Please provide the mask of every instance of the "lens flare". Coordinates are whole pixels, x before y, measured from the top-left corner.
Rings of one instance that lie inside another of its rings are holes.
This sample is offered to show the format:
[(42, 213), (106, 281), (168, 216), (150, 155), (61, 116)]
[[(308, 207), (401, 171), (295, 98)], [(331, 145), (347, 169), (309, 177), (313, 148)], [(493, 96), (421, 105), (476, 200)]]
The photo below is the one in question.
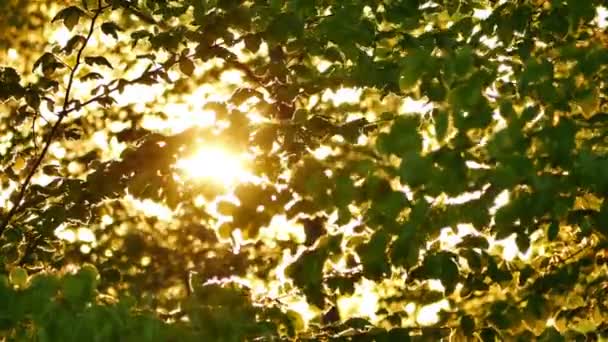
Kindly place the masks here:
[(207, 181), (222, 184), (227, 186), (246, 181), (250, 176), (246, 169), (244, 159), (240, 156), (218, 147), (202, 147), (196, 153), (189, 157), (181, 160), (176, 164), (176, 168), (184, 172), (190, 178), (203, 181)]

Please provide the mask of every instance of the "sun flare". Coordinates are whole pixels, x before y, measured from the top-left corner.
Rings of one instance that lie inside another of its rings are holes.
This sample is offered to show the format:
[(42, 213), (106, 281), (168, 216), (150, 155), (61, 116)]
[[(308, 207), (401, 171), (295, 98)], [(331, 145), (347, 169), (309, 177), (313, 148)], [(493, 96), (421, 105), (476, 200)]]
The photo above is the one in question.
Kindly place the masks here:
[(176, 168), (184, 172), (188, 177), (193, 179), (218, 183), (228, 186), (237, 183), (245, 181), (251, 176), (247, 171), (244, 158), (231, 152), (219, 147), (202, 147), (190, 157), (181, 160), (176, 164)]

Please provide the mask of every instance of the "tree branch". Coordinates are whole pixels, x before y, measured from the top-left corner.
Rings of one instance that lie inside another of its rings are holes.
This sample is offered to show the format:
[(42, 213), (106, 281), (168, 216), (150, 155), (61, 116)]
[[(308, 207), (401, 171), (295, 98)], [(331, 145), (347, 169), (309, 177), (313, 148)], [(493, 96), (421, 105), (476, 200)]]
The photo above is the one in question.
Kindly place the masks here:
[(139, 8), (134, 4), (127, 0), (120, 1), (120, 5), (122, 5), (123, 9), (131, 14), (132, 14), (144, 22), (151, 25), (156, 25), (165, 30), (169, 28), (169, 27), (166, 23), (157, 21), (151, 16), (145, 13)]
[[(70, 101), (69, 97), (72, 87), (74, 78), (81, 61), (82, 54), (93, 32), (96, 19), (108, 6), (101, 6), (101, 0), (99, 0), (99, 7), (92, 18), (90, 28), (84, 43), (79, 50), (77, 55), (75, 64), (70, 73), (67, 87), (62, 109), (47, 138), (40, 154), (34, 163), (21, 187), (15, 204), (7, 214), (0, 226), (0, 235), (6, 229), (14, 215), (18, 212), (30, 182), (44, 158), (64, 118), (70, 113), (92, 103), (97, 102), (124, 86), (129, 85), (136, 84), (147, 77), (158, 73), (174, 65), (174, 63), (168, 66), (164, 64), (152, 70), (146, 71), (140, 76), (121, 85), (118, 84), (111, 88), (107, 88), (102, 94), (93, 97), (77, 106), (70, 107)], [(242, 71), (254, 82), (265, 88), (264, 82), (245, 65), (239, 61), (229, 60), (224, 60), (233, 67)], [(195, 57), (196, 53), (188, 56), (188, 58)]]
[(80, 65), (83, 52), (87, 45), (94, 31), (95, 23), (99, 16), (106, 7), (102, 6), (102, 0), (98, 0), (98, 7), (93, 16), (91, 22), (87, 36), (84, 42), (78, 51), (75, 63), (71, 70), (61, 111), (49, 134), (44, 143), (44, 147), (37, 158), (34, 162), (25, 179), (20, 188), (16, 201), (11, 209), (7, 214), (0, 226), (0, 236), (8, 226), (12, 218), (18, 211), (33, 177), (38, 169), (47, 153), (49, 148), (55, 137), (63, 120), (70, 111), (67, 109), (70, 102), (70, 96), (75, 76)]

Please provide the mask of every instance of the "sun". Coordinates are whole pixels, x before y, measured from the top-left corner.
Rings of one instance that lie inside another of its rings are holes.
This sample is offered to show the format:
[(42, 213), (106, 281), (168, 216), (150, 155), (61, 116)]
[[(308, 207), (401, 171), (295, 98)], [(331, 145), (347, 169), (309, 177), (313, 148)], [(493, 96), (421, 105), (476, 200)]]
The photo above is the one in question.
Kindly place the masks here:
[(247, 170), (245, 158), (220, 147), (210, 146), (200, 148), (192, 155), (177, 162), (175, 166), (189, 178), (197, 180), (218, 183), (227, 186), (246, 181), (251, 176)]

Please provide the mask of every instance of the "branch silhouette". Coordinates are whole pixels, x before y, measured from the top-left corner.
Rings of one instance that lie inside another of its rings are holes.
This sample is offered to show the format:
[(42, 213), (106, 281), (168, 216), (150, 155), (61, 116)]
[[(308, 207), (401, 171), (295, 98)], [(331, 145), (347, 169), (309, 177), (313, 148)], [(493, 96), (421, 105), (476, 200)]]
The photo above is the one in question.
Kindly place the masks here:
[[(58, 131), (63, 119), (71, 113), (80, 109), (90, 104), (103, 101), (111, 94), (122, 89), (127, 86), (137, 84), (152, 77), (156, 77), (177, 63), (175, 59), (167, 61), (155, 68), (144, 71), (140, 76), (130, 80), (124, 80), (111, 86), (114, 81), (100, 87), (105, 89), (102, 93), (91, 98), (81, 103), (75, 102), (75, 105), (69, 105), (74, 101), (70, 101), (70, 95), (72, 88), (75, 75), (81, 62), (83, 52), (87, 45), (94, 30), (96, 20), (103, 11), (112, 6), (102, 6), (99, 0), (99, 6), (91, 20), (89, 31), (83, 45), (79, 48), (76, 58), (75, 64), (71, 69), (66, 90), (66, 94), (58, 117), (44, 143), (44, 146), (40, 154), (35, 161), (21, 187), (15, 204), (6, 215), (0, 226), (0, 236), (7, 227), (15, 214), (21, 209), (23, 200), (33, 177), (41, 164)], [(256, 75), (245, 65), (238, 61), (230, 60), (225, 60), (229, 65), (244, 72), (248, 78), (255, 83), (263, 87), (265, 86), (262, 80)], [(188, 58), (196, 57), (196, 53), (185, 56)], [(222, 44), (214, 44), (210, 48), (218, 47)]]
[(100, 15), (109, 6), (102, 6), (102, 0), (98, 0), (98, 7), (93, 15), (87, 35), (84, 42), (77, 53), (75, 63), (71, 70), (69, 77), (65, 95), (61, 110), (56, 121), (52, 127), (46, 139), (42, 150), (34, 162), (20, 188), (16, 201), (13, 206), (7, 214), (0, 226), (0, 236), (8, 226), (11, 220), (21, 207), (22, 202), (33, 177), (44, 159), (52, 142), (56, 135), (63, 120), (69, 114), (68, 106), (70, 102), (70, 97), (73, 84), (76, 73), (81, 63), (81, 59), (84, 51), (94, 31), (96, 21)]

